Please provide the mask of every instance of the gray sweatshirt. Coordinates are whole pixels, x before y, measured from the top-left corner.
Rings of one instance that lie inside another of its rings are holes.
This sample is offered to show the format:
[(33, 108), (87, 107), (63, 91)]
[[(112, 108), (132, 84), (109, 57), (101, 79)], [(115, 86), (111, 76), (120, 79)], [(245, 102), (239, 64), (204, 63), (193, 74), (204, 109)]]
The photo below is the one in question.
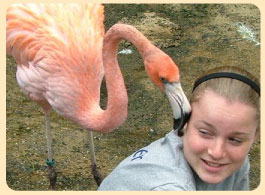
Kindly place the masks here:
[(120, 190), (127, 191), (150, 191), (154, 190), (163, 191), (161, 190), (170, 191), (185, 191), (208, 190), (249, 190), (249, 182), (248, 175), (250, 167), (248, 157), (240, 169), (222, 182), (218, 184), (209, 184), (202, 181), (190, 167), (183, 154), (183, 144), (181, 139), (173, 130), (166, 135), (166, 136), (135, 152), (120, 163), (102, 182), (98, 190), (111, 191), (116, 191)]

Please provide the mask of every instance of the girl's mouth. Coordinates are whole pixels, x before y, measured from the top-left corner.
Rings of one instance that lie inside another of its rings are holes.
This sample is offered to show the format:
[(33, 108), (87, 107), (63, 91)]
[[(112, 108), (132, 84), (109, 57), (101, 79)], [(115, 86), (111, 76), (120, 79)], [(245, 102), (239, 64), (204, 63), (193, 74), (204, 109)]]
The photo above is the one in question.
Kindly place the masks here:
[(201, 159), (206, 170), (210, 172), (218, 172), (222, 170), (224, 169), (222, 168), (224, 168), (226, 164), (213, 162), (202, 159)]

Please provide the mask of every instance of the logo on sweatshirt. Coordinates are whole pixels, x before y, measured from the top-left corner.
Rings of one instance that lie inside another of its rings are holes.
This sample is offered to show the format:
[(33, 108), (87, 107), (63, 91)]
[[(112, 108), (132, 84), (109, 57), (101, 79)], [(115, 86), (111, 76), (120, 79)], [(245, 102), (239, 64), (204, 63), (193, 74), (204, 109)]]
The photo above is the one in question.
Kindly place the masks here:
[(133, 161), (137, 159), (142, 159), (145, 154), (149, 152), (148, 151), (144, 149), (141, 149), (137, 151), (133, 154), (134, 155), (131, 157), (134, 157), (130, 160)]

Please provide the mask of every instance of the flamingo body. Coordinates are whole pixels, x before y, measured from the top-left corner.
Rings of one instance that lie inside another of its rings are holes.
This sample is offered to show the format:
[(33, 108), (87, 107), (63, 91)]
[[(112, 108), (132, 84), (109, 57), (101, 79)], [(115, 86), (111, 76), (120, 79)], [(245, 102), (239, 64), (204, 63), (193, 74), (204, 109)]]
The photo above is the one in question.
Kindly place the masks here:
[(103, 19), (104, 21), (103, 6), (94, 4), (79, 5), (73, 4), (24, 4), (26, 5), (16, 4), (8, 8), (7, 15), (7, 53), (12, 55), (15, 59), (18, 65), (16, 75), (19, 86), (32, 100), (38, 103), (46, 110), (52, 108), (62, 115), (78, 123), (85, 128), (92, 130), (102, 130), (92, 124), (99, 124), (101, 120), (94, 116), (103, 111), (99, 106), (100, 91), (100, 87), (104, 73), (102, 58), (102, 49), (104, 32)]

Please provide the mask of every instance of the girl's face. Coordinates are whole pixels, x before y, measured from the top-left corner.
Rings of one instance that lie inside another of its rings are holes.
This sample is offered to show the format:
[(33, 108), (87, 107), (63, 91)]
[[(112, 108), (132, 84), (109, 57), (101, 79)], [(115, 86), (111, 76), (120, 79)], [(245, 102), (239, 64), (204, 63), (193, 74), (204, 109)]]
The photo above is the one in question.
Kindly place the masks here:
[(256, 137), (257, 120), (255, 119), (256, 113), (255, 109), (248, 105), (236, 101), (232, 102), (228, 101), (223, 97), (207, 89), (197, 102), (192, 103), (192, 114), (187, 126), (187, 128), (183, 137), (184, 151), (185, 156), (190, 165), (203, 181), (209, 183), (219, 183), (221, 182), (233, 173), (239, 169), (244, 162), (252, 144)]

